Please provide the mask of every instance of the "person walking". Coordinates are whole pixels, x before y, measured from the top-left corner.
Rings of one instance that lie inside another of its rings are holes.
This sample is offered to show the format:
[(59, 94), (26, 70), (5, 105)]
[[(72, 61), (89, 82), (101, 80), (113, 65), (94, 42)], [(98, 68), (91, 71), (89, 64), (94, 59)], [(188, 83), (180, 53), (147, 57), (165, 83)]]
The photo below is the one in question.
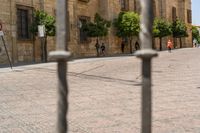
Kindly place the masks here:
[(98, 42), (98, 40), (95, 45), (97, 54), (98, 57), (99, 55), (100, 51), (99, 53), (100, 49), (100, 46)]
[(137, 40), (135, 43), (135, 49), (136, 51), (140, 49), (140, 46)]
[(197, 47), (197, 45), (198, 44), (194, 43), (194, 47)]
[(170, 54), (173, 46), (173, 45), (170, 39), (169, 39), (167, 43), (168, 52), (170, 52)]
[(105, 47), (104, 43), (102, 43), (101, 48), (101, 52), (104, 57), (105, 55)]
[(121, 44), (121, 50), (123, 54), (124, 52), (124, 50), (125, 44), (123, 40)]

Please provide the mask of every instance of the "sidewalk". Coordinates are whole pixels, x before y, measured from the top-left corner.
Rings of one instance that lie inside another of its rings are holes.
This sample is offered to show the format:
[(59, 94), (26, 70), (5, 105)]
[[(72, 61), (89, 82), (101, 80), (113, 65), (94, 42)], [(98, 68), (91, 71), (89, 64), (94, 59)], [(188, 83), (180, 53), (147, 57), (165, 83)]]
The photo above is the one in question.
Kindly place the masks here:
[[(69, 62), (68, 75), (70, 92), (69, 97), (69, 123), (70, 133), (140, 133), (141, 116), (140, 112), (141, 98), (141, 88), (140, 59), (133, 56), (125, 56), (121, 57), (98, 58), (74, 60)], [(166, 51), (160, 52), (158, 58), (153, 59), (153, 72), (152, 76), (153, 80), (153, 133), (200, 133), (200, 82), (200, 53), (200, 49), (193, 48), (183, 49), (175, 50), (170, 53)], [(49, 63), (45, 64), (41, 64), (17, 67), (12, 70), (8, 68), (0, 68), (0, 133), (55, 133), (56, 119), (57, 113), (56, 109), (57, 97), (57, 84), (56, 63)]]

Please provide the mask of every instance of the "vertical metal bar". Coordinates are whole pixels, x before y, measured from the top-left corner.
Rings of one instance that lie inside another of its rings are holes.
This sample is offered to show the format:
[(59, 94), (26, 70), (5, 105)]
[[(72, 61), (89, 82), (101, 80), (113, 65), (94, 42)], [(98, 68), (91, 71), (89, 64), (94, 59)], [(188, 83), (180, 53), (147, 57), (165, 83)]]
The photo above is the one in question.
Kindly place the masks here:
[(68, 111), (68, 100), (67, 102), (68, 91), (66, 79), (66, 63), (63, 59), (63, 61), (59, 61), (58, 64), (58, 79), (59, 83), (58, 94), (59, 95), (58, 100), (58, 114), (57, 125), (57, 129), (58, 133), (66, 133), (66, 132), (68, 128), (68, 123), (66, 117), (67, 117), (66, 115)]
[[(45, 62), (45, 58), (44, 47), (44, 37), (40, 37), (41, 53), (41, 62)], [(40, 6), (40, 10), (43, 11), (44, 11), (44, 0), (40, 0), (39, 2)]]
[[(32, 48), (32, 53), (33, 51), (32, 55), (32, 59), (34, 63), (35, 61), (35, 34), (32, 34), (32, 45), (33, 43)], [(31, 6), (32, 10), (31, 11), (32, 15), (32, 19), (31, 22), (35, 21), (34, 20), (34, 4), (33, 0), (31, 0)]]
[(12, 19), (13, 21), (12, 16), (13, 16), (12, 11), (12, 0), (10, 0), (10, 32), (12, 47), (12, 58), (11, 56), (12, 60), (12, 63), (13, 65), (15, 60), (14, 55), (14, 48), (13, 35), (12, 36), (13, 32), (12, 27), (13, 27), (13, 23)]
[(40, 41), (41, 47), (40, 45), (41, 53), (41, 62), (44, 62), (44, 43), (43, 39), (44, 41), (43, 37), (40, 37)]
[(57, 4), (56, 21), (56, 32), (57, 36), (56, 40), (57, 42), (56, 51), (50, 53), (50, 57), (56, 59), (58, 63), (58, 70), (57, 68), (58, 74), (58, 109), (57, 128), (57, 132), (60, 133), (66, 133), (68, 129), (67, 112), (68, 114), (68, 88), (66, 76), (67, 70), (67, 66), (66, 62), (67, 60), (70, 56), (70, 52), (65, 51), (67, 48), (68, 43), (66, 38), (68, 33), (68, 29), (66, 29), (66, 25), (68, 25), (68, 18), (66, 18), (66, 14), (68, 10), (68, 0), (57, 0)]
[(152, 32), (153, 16), (153, 0), (140, 0), (141, 6), (141, 25), (140, 23), (141, 28), (140, 37), (142, 45), (142, 49), (150, 49), (153, 47), (151, 46), (152, 40)]
[(142, 12), (141, 13), (141, 17), (140, 28), (141, 26), (140, 38), (142, 46), (142, 49), (136, 53), (137, 56), (142, 59), (142, 104), (142, 118), (141, 133), (151, 133), (152, 115), (152, 101), (151, 82), (151, 60), (154, 56), (158, 56), (156, 52), (152, 50), (152, 35), (153, 15), (153, 0), (140, 0)]
[(7, 56), (8, 58), (9, 64), (12, 70), (12, 64), (9, 56), (5, 42), (4, 38), (3, 37), (2, 35), (1, 38), (3, 42)]
[(57, 0), (57, 8), (56, 12), (57, 18), (56, 20), (57, 24), (56, 29), (57, 27), (56, 31), (57, 29), (57, 42), (58, 44), (56, 48), (58, 49), (56, 50), (66, 50), (66, 44), (67, 43), (66, 39), (67, 41), (66, 36), (66, 30), (67, 20), (66, 22), (67, 17), (66, 19), (67, 14), (66, 14), (68, 10), (67, 7), (68, 9), (68, 0)]
[(143, 75), (142, 80), (143, 80), (142, 93), (142, 133), (151, 133), (151, 124), (152, 126), (151, 122), (152, 118), (151, 117), (152, 113), (151, 115), (152, 110), (151, 105), (152, 107), (152, 101), (151, 96), (152, 98), (151, 85), (151, 59), (150, 58), (144, 59), (143, 58), (142, 65), (142, 77)]

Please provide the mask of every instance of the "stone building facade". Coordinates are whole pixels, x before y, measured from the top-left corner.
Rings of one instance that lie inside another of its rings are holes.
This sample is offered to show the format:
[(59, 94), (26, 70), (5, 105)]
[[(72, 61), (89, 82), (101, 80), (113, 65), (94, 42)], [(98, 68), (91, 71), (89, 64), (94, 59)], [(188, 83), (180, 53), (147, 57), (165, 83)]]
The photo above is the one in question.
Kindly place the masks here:
[[(140, 5), (139, 0), (68, 0), (69, 2), (69, 40), (69, 44), (68, 48), (72, 53), (74, 57), (79, 57), (96, 56), (95, 39), (93, 38), (88, 38), (81, 28), (82, 23), (86, 21), (93, 21), (95, 13), (99, 13), (102, 17), (112, 22), (118, 15), (122, 11), (131, 11), (140, 12)], [(44, 10), (51, 14), (55, 14), (55, 0), (1, 0), (3, 4), (0, 5), (0, 19), (4, 24), (6, 36), (6, 40), (9, 48), (9, 52), (12, 58), (13, 62), (17, 62), (22, 61), (26, 62), (35, 60), (36, 61), (40, 61), (40, 43), (37, 38), (35, 42), (31, 40), (19, 40), (17, 37), (18, 32), (17, 27), (17, 10), (19, 6), (24, 6), (36, 9), (40, 9), (44, 8)], [(187, 24), (188, 28), (188, 37), (182, 39), (183, 47), (192, 47), (191, 26), (191, 0), (154, 0), (154, 13), (156, 17), (164, 18), (169, 21), (172, 21), (176, 18), (180, 18)], [(122, 39), (115, 36), (115, 30), (112, 26), (109, 31), (109, 35), (105, 37), (100, 38), (100, 43), (105, 43), (106, 47), (106, 54), (111, 55), (121, 53), (121, 43)], [(51, 51), (55, 49), (55, 40), (51, 38), (48, 41), (48, 51)], [(180, 43), (178, 39), (174, 39), (175, 46), (180, 48)], [(163, 39), (163, 48), (165, 48), (167, 38), (173, 38), (171, 37), (167, 37)], [(159, 40), (155, 39), (155, 48), (159, 49), (158, 41)], [(128, 54), (129, 49), (129, 45), (125, 45), (125, 50)], [(133, 44), (134, 46), (135, 41), (140, 39), (136, 36)]]
[[(140, 5), (139, 0), (69, 0), (70, 22), (70, 35), (69, 50), (76, 56), (92, 56), (96, 55), (95, 44), (95, 39), (82, 40), (81, 36), (85, 35), (81, 33), (81, 29), (79, 25), (80, 21), (88, 20), (93, 21), (95, 13), (99, 13), (102, 17), (112, 22), (118, 16), (119, 12), (124, 11), (129, 11), (127, 10), (134, 11), (140, 13)], [(178, 18), (185, 22), (188, 27), (188, 37), (182, 39), (183, 47), (192, 47), (191, 23), (191, 0), (154, 0), (154, 11), (155, 17), (163, 18), (171, 22)], [(115, 29), (112, 27), (109, 32), (109, 36), (101, 38), (101, 42), (104, 42), (106, 45), (106, 51), (108, 55), (113, 54), (121, 53), (121, 43), (122, 39), (115, 36)], [(179, 39), (173, 39), (174, 44), (176, 48), (180, 47)], [(166, 49), (166, 42), (168, 38), (173, 38), (169, 36), (164, 38), (162, 44), (164, 49)], [(155, 48), (159, 50), (159, 40), (154, 38)], [(125, 45), (125, 51), (129, 53), (129, 45)], [(136, 36), (132, 45), (134, 46), (135, 42), (139, 40)]]
[[(191, 0), (155, 0), (155, 16), (157, 17), (164, 18), (170, 22), (173, 22), (177, 18), (181, 20), (186, 23), (187, 27), (187, 29), (188, 37), (182, 38), (183, 47), (192, 47), (192, 29), (191, 25), (192, 21)], [(178, 39), (173, 38), (173, 42), (175, 47), (178, 48), (180, 47), (180, 40)], [(163, 48), (166, 48), (165, 43), (166, 45), (167, 38), (169, 38), (170, 37), (165, 37), (163, 43)], [(157, 46), (155, 47), (158, 47), (158, 42), (157, 44), (156, 42)]]
[[(38, 38), (36, 37), (34, 41), (33, 38), (31, 34), (29, 29), (33, 19), (33, 10), (43, 10), (43, 9), (47, 12), (52, 15), (55, 15), (55, 1), (53, 0), (0, 0), (0, 22), (2, 23), (3, 27), (2, 31), (4, 32), (4, 37), (8, 52), (13, 63), (22, 62), (32, 62), (34, 61), (39, 62), (40, 60), (41, 49), (40, 48), (40, 42)], [(3, 46), (2, 40), (0, 38), (0, 64), (4, 64), (8, 62), (6, 54), (5, 49)], [(48, 46), (48, 50), (54, 50), (55, 48), (55, 43), (54, 38), (49, 38), (48, 41), (49, 45)]]

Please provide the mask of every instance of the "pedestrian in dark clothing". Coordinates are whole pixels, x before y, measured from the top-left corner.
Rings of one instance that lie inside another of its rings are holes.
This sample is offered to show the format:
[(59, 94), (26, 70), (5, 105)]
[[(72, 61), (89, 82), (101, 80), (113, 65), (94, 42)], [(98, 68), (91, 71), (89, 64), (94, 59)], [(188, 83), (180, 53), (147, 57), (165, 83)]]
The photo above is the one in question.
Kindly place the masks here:
[(100, 46), (98, 42), (98, 40), (96, 44), (95, 44), (97, 55), (98, 57), (99, 55), (99, 50), (100, 52), (99, 48), (100, 50)]
[(139, 50), (140, 48), (140, 46), (138, 42), (136, 40), (135, 45), (135, 50)]
[(105, 56), (105, 47), (104, 43), (102, 43), (101, 48), (102, 55)]

